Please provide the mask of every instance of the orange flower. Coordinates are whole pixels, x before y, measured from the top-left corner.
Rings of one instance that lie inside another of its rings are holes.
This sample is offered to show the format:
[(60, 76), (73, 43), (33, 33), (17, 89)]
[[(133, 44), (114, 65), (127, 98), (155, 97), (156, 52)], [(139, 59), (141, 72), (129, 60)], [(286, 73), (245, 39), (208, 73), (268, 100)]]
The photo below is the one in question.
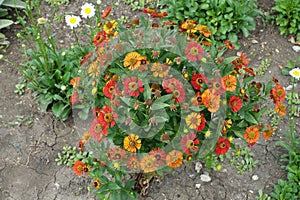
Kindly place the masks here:
[(172, 168), (176, 168), (180, 166), (182, 164), (183, 160), (183, 156), (181, 152), (176, 150), (171, 150), (173, 151), (169, 152), (166, 158), (167, 165), (171, 167)]
[(124, 64), (123, 62), (124, 67), (128, 67), (129, 70), (133, 70), (137, 68), (143, 63), (140, 62), (146, 59), (146, 57), (145, 56), (141, 56), (139, 53), (135, 52), (131, 52), (127, 54), (124, 59)]
[(274, 103), (276, 104), (284, 100), (286, 96), (284, 88), (278, 83), (275, 84), (277, 85), (273, 88), (272, 89), (270, 92), (270, 97), (272, 98)]
[(182, 23), (183, 24), (179, 27), (183, 32), (187, 32), (189, 34), (197, 32), (196, 25), (197, 23), (195, 21), (191, 20), (186, 20), (186, 21)]
[(152, 64), (151, 71), (153, 72), (153, 76), (156, 77), (164, 78), (168, 73), (169, 69), (169, 66), (167, 65), (156, 62)]
[(107, 7), (105, 11), (103, 13), (101, 17), (103, 18), (101, 19), (105, 19), (110, 13), (112, 9), (111, 7)]
[(266, 130), (262, 132), (263, 136), (266, 140), (270, 139), (270, 138), (273, 134), (274, 133), (274, 129), (272, 129), (270, 125), (267, 125), (267, 130)]
[(86, 166), (82, 161), (78, 160), (74, 163), (73, 168), (73, 170), (75, 174), (79, 176), (83, 174), (84, 170), (84, 169)]
[(72, 88), (77, 88), (81, 85), (80, 84), (81, 77), (74, 77), (76, 78), (72, 78), (70, 82), (70, 84), (74, 87)]
[(219, 109), (220, 105), (220, 96), (215, 94), (215, 91), (212, 89), (207, 89), (203, 92), (202, 97), (202, 101), (203, 103), (211, 113), (215, 112)]
[(253, 144), (258, 140), (260, 135), (258, 126), (251, 126), (247, 128), (246, 129), (244, 134), (244, 138), (248, 143)]
[(141, 159), (141, 161), (140, 166), (142, 170), (146, 173), (152, 172), (156, 170), (157, 166), (156, 158), (152, 155), (147, 155), (145, 156)]
[(275, 109), (276, 113), (277, 113), (282, 116), (286, 115), (286, 106), (285, 105), (281, 103), (277, 103)]
[(231, 91), (232, 93), (235, 89), (237, 84), (237, 80), (235, 76), (231, 75), (227, 75), (229, 76), (225, 76), (222, 78), (223, 84), (224, 82), (225, 90), (227, 91)]
[(223, 43), (227, 46), (225, 46), (226, 49), (230, 49), (234, 50), (235, 49), (235, 45), (234, 47), (231, 42), (228, 40), (227, 40)]
[(209, 37), (211, 35), (211, 31), (210, 30), (207, 26), (202, 25), (198, 25), (200, 26), (197, 26), (197, 30), (205, 37)]

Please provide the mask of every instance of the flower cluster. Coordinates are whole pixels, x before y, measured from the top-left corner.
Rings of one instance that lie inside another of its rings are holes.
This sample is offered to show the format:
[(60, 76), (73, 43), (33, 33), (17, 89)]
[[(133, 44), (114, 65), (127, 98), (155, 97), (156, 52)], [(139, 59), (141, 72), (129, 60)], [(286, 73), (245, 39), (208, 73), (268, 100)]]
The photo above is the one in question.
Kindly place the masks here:
[[(186, 160), (201, 159), (212, 153), (219, 155), (226, 154), (233, 145), (234, 138), (241, 138), (251, 146), (257, 142), (261, 132), (265, 139), (269, 139), (273, 133), (273, 129), (260, 123), (259, 119), (268, 108), (262, 104), (269, 95), (276, 105), (276, 109), (279, 114), (284, 114), (282, 104), (285, 94), (281, 85), (276, 81), (272, 89), (272, 83), (267, 86), (263, 83), (254, 81), (255, 75), (254, 71), (248, 67), (249, 62), (245, 53), (239, 56), (227, 58), (222, 57), (224, 51), (235, 48), (227, 39), (221, 47), (215, 47), (209, 37), (211, 33), (209, 28), (203, 25), (199, 25), (191, 20), (187, 20), (180, 25), (181, 33), (174, 33), (170, 29), (134, 26), (129, 30), (118, 29), (117, 22), (112, 20), (102, 24), (102, 29), (94, 38), (95, 52), (90, 53), (83, 58), (81, 74), (70, 81), (75, 91), (70, 99), (75, 108), (81, 109), (81, 119), (90, 119), (89, 114), (92, 113), (92, 120), (89, 126), (89, 131), (84, 134), (82, 144), (90, 142), (99, 147), (99, 158), (104, 165), (97, 164), (95, 168), (103, 174), (105, 170), (112, 168), (131, 173), (139, 172), (150, 173), (180, 167)], [(164, 15), (149, 9), (144, 9), (145, 13)], [(82, 171), (82, 165), (77, 164), (75, 170)], [(96, 178), (94, 184), (100, 187), (100, 182)], [(209, 41), (211, 45), (205, 45), (203, 41)]]

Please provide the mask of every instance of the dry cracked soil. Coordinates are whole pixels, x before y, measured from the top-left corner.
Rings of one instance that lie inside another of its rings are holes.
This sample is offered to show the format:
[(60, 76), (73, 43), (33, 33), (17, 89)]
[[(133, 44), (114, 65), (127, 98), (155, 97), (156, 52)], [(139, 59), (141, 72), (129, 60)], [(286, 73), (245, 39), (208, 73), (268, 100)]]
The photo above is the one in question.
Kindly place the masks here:
[[(66, 145), (75, 146), (80, 138), (72, 118), (64, 122), (57, 121), (50, 113), (40, 113), (38, 106), (34, 101), (30, 91), (26, 91), (24, 95), (14, 94), (15, 86), (22, 78), (15, 67), (0, 60), (0, 153), (0, 200), (91, 200), (96, 198), (86, 189), (91, 180), (87, 178), (77, 177), (73, 172), (71, 168), (58, 166), (55, 161), (58, 152)], [(286, 151), (274, 144), (283, 138), (283, 132), (289, 130), (286, 119), (280, 122), (279, 127), (271, 141), (260, 139), (256, 145), (251, 148), (255, 154), (254, 159), (260, 161), (253, 171), (239, 175), (234, 167), (225, 163), (222, 170), (217, 172), (203, 168), (197, 173), (194, 167), (194, 163), (190, 166), (183, 166), (176, 170), (174, 174), (166, 174), (162, 180), (152, 182), (148, 190), (148, 195), (140, 199), (153, 200), (253, 200), (258, 195), (258, 189), (263, 189), (266, 193), (271, 192), (278, 179), (287, 177), (285, 171), (281, 169), (280, 156)], [(288, 77), (281, 75), (279, 66), (283, 66), (287, 64), (288, 59), (295, 60), (300, 54), (292, 50), (293, 44), (288, 41), (289, 37), (281, 36), (275, 25), (265, 24), (263, 19), (257, 19), (257, 29), (251, 32), (248, 38), (240, 37), (241, 47), (238, 51), (246, 53), (250, 60), (250, 66), (256, 68), (260, 65), (262, 60), (269, 59), (271, 63), (265, 75), (261, 76), (261, 80), (269, 80), (273, 76), (278, 78), (285, 88), (291, 83)], [(11, 43), (4, 56), (15, 63), (21, 63), (23, 59), (21, 48), (22, 41), (17, 40), (16, 34), (21, 29), (20, 25), (14, 25), (9, 29), (3, 31)], [(68, 4), (61, 6), (58, 12), (63, 13), (67, 11), (76, 13), (83, 2), (79, 0), (71, 0)], [(60, 25), (53, 30), (57, 32), (57, 41), (63, 40), (63, 44), (74, 42), (71, 37), (66, 36), (67, 27)], [(120, 7), (113, 13), (117, 16), (123, 15), (132, 16), (129, 7), (124, 5), (120, 2)], [(259, 0), (259, 8), (266, 13), (274, 5), (273, 1), (267, 1)], [(202, 182), (199, 175), (205, 172), (212, 178), (210, 182)], [(295, 118), (296, 128), (299, 134), (299, 118)], [(43, 4), (42, 11), (47, 13), (47, 4)], [(257, 175), (259, 180), (253, 180), (252, 175)], [(111, 0), (104, 3), (109, 4), (115, 2)]]

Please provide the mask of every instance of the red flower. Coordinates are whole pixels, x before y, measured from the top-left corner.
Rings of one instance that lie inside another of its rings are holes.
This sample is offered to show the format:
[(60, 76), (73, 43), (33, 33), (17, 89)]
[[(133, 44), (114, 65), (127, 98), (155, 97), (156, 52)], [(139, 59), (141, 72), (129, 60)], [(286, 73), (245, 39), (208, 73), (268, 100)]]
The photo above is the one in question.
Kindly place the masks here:
[(201, 45), (196, 42), (190, 42), (187, 46), (185, 50), (185, 53), (188, 60), (194, 62), (198, 60), (201, 60), (202, 58), (203, 53), (204, 55), (204, 51)]
[(210, 80), (209, 84), (209, 88), (214, 90), (216, 95), (222, 95), (226, 90), (225, 91), (225, 86), (222, 78), (219, 78), (217, 81), (216, 78), (212, 79), (214, 80)]
[(98, 120), (99, 118), (100, 123), (104, 124), (104, 127), (113, 127), (115, 124), (115, 120), (117, 120), (117, 115), (114, 111), (113, 113), (112, 107), (109, 107), (105, 105), (106, 106), (103, 106), (99, 114)]
[(215, 149), (215, 153), (219, 155), (224, 154), (227, 152), (230, 147), (230, 141), (226, 138), (222, 138), (224, 137), (220, 138), (219, 137), (217, 145)]
[(182, 138), (181, 142), (181, 146), (183, 150), (183, 152), (189, 155), (193, 154), (191, 152), (191, 150), (194, 154), (195, 153), (197, 152), (199, 147), (197, 146), (200, 142), (198, 138), (197, 139), (196, 134), (192, 133), (190, 133), (186, 135)]
[(140, 165), (139, 162), (140, 162), (137, 156), (133, 155), (129, 157), (126, 163), (127, 166), (129, 170), (138, 169)]
[(238, 112), (242, 107), (242, 103), (243, 103), (241, 98), (238, 96), (231, 96), (230, 100), (229, 101), (229, 107), (231, 108), (232, 112)]
[(203, 114), (201, 114), (201, 122), (199, 126), (197, 126), (197, 130), (199, 133), (202, 129), (203, 131), (204, 126), (205, 128), (206, 120)]
[(155, 12), (151, 14), (152, 18), (162, 18), (168, 15), (166, 12)]
[(123, 149), (119, 147), (114, 147), (116, 148), (110, 149), (107, 151), (107, 155), (110, 160), (117, 160), (121, 162), (123, 162), (123, 159), (126, 159), (127, 157), (126, 151)]
[(78, 160), (74, 163), (73, 168), (73, 170), (75, 174), (79, 176), (83, 174), (85, 166), (86, 166), (82, 161)]
[(231, 42), (228, 40), (227, 40), (223, 43), (226, 45), (225, 48), (233, 50), (235, 49), (235, 45), (234, 47)]
[(112, 99), (113, 95), (115, 92), (116, 87), (117, 83), (118, 82), (113, 81), (109, 81), (109, 83), (108, 81), (103, 89), (103, 92), (106, 97), (110, 99)]
[(279, 82), (277, 82), (275, 87), (272, 88), (270, 92), (270, 98), (273, 99), (274, 104), (278, 104), (279, 103), (285, 99), (286, 95), (284, 88), (281, 86)]
[(148, 14), (156, 13), (155, 12), (155, 10), (150, 8), (145, 8), (141, 11)]
[(110, 13), (112, 9), (110, 6), (108, 7), (107, 7), (105, 11), (103, 13), (101, 17), (103, 18), (101, 19), (105, 19)]
[(155, 157), (157, 165), (160, 166), (162, 166), (163, 165), (166, 158), (166, 153), (163, 149), (157, 148), (155, 148), (149, 152), (149, 155), (153, 155)]
[(106, 128), (108, 128), (104, 125), (106, 124), (101, 123), (98, 118), (95, 118), (92, 122), (90, 128), (90, 132), (91, 136), (92, 136), (99, 142), (101, 142), (107, 134), (108, 132)]
[(79, 102), (79, 96), (78, 91), (74, 91), (76, 92), (73, 92), (70, 98), (71, 105), (72, 104), (80, 103)]
[(182, 82), (174, 78), (170, 78), (163, 81), (162, 85), (164, 89), (165, 89), (167, 93), (173, 93), (174, 95), (175, 102), (179, 103), (183, 101), (185, 98), (185, 91)]
[(93, 54), (93, 52), (89, 52), (89, 53), (82, 57), (82, 59), (80, 63), (80, 65), (83, 65)]
[(143, 92), (144, 90), (143, 84), (141, 79), (137, 79), (137, 77), (135, 76), (130, 77), (132, 78), (128, 78), (123, 82), (124, 86), (124, 89), (126, 94), (131, 96), (135, 96), (137, 97), (139, 96), (139, 92)]
[(102, 32), (99, 32), (94, 36), (93, 41), (92, 41), (95, 46), (99, 46), (104, 45), (107, 43), (107, 35), (105, 31), (100, 31)]
[(243, 65), (244, 66), (248, 66), (249, 65), (249, 61), (247, 59), (246, 55), (242, 53), (239, 58), (236, 58), (236, 59), (232, 61), (232, 65), (233, 63), (237, 69), (241, 69)]
[(251, 68), (243, 68), (243, 70), (250, 74), (252, 76), (256, 76), (254, 70)]
[(203, 87), (200, 85), (205, 84), (207, 83), (207, 79), (204, 74), (196, 74), (194, 75), (193, 76), (191, 80), (191, 83), (194, 88), (194, 89), (199, 90)]

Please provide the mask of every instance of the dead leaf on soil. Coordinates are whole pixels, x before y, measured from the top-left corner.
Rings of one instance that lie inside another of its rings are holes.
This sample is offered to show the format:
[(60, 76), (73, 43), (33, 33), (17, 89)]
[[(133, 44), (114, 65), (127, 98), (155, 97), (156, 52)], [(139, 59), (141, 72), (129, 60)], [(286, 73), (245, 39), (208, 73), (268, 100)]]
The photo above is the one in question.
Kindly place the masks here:
[(281, 69), (285, 68), (281, 65), (279, 65), (277, 66)]
[(289, 40), (288, 38), (288, 41), (294, 44), (300, 45), (300, 41), (296, 41), (295, 37), (293, 36), (291, 36)]

